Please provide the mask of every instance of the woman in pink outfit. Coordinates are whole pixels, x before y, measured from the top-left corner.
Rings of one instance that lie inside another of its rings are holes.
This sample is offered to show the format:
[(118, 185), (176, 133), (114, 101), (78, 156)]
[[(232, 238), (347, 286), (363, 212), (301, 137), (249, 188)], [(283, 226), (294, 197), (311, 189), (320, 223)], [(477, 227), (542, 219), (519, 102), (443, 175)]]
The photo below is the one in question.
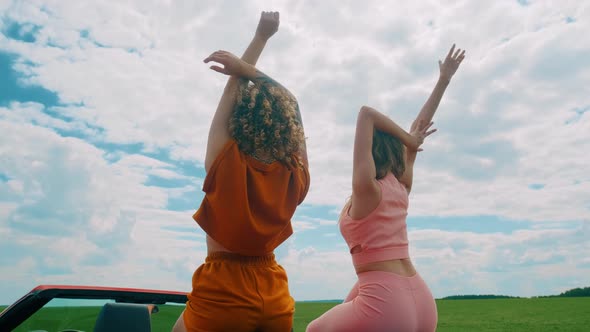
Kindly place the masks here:
[(436, 303), (428, 287), (416, 271), (409, 257), (406, 221), (408, 198), (412, 184), (414, 161), (424, 139), (437, 130), (430, 130), (432, 119), (447, 86), (465, 56), (465, 51), (455, 50), (454, 44), (443, 63), (439, 61), (440, 77), (432, 93), (412, 125), (409, 134), (385, 115), (369, 107), (361, 107), (357, 120), (353, 157), (352, 197), (342, 210), (339, 222), (341, 232), (349, 247), (358, 280), (343, 303), (336, 306), (308, 325), (306, 332), (387, 332), (391, 331), (408, 332), (421, 331), (428, 332), (435, 331), (437, 323)]

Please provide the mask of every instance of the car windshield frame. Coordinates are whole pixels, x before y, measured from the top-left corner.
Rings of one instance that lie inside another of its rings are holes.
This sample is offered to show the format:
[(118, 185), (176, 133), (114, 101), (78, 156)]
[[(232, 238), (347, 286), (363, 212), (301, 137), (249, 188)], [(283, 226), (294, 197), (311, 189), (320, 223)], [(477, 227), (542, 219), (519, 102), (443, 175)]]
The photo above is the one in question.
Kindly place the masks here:
[(52, 300), (57, 298), (72, 299), (110, 300), (119, 303), (150, 304), (158, 305), (171, 304), (185, 304), (187, 300), (187, 293), (183, 292), (145, 289), (89, 286), (48, 285), (41, 285), (36, 287), (11, 305), (4, 309), (0, 314), (0, 330), (11, 330), (17, 327)]

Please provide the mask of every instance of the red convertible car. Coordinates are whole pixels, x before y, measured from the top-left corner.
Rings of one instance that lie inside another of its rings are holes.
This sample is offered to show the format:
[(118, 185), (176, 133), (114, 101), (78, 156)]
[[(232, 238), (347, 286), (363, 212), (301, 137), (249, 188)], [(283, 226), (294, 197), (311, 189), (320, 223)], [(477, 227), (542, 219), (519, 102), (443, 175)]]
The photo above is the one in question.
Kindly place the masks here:
[(122, 331), (131, 332), (170, 331), (177, 318), (182, 311), (187, 300), (186, 292), (181, 292), (141, 289), (80, 286), (43, 285), (35, 288), (0, 313), (0, 332), (10, 331), (37, 332), (115, 332)]

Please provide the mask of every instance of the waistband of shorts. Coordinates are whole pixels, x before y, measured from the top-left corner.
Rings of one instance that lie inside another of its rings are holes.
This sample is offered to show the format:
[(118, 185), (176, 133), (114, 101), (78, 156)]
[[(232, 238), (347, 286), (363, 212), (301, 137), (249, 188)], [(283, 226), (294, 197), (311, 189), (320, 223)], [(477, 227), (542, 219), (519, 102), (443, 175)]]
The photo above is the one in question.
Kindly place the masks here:
[(246, 265), (269, 266), (276, 264), (275, 257), (274, 253), (270, 253), (265, 255), (259, 256), (250, 256), (242, 255), (235, 253), (219, 251), (217, 252), (209, 253), (205, 260), (205, 263), (216, 262), (231, 262)]
[(413, 290), (423, 288), (427, 286), (422, 278), (418, 272), (411, 276), (404, 276), (393, 272), (381, 271), (368, 271), (357, 274), (360, 285), (365, 284), (375, 283), (384, 285), (389, 284), (394, 284), (402, 287), (409, 290)]

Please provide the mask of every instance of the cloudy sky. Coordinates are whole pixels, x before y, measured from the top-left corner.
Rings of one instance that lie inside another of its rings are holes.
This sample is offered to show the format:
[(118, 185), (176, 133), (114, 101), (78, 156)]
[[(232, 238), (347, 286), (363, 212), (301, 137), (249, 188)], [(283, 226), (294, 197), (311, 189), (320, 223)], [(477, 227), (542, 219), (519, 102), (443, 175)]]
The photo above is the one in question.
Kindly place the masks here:
[(467, 57), (451, 83), (434, 119), (438, 132), (429, 138), (418, 158), (408, 220), (412, 259), (437, 298), (455, 294), (491, 293), (524, 296), (555, 294), (570, 288), (590, 286), (590, 38), (590, 3), (586, 1), (444, 1), (328, 1), (16, 1), (0, 0), (0, 304), (10, 303), (38, 284), (85, 284), (189, 291), (192, 272), (203, 262), (206, 250), (204, 234), (190, 218), (201, 202), (207, 130), (226, 78), (209, 69), (201, 60), (219, 48), (240, 54), (250, 41), (262, 10), (280, 10), (282, 24), (262, 55), (258, 67), (284, 84), (298, 97), (305, 125), (312, 181), (310, 193), (293, 218), (295, 234), (275, 251), (289, 275), (292, 294), (296, 300), (344, 298), (355, 279), (350, 257), (337, 228), (337, 214), (350, 193), (352, 152), (355, 118), (361, 104), (373, 105), (407, 129), (437, 81), (438, 63), (454, 42), (467, 50)]

